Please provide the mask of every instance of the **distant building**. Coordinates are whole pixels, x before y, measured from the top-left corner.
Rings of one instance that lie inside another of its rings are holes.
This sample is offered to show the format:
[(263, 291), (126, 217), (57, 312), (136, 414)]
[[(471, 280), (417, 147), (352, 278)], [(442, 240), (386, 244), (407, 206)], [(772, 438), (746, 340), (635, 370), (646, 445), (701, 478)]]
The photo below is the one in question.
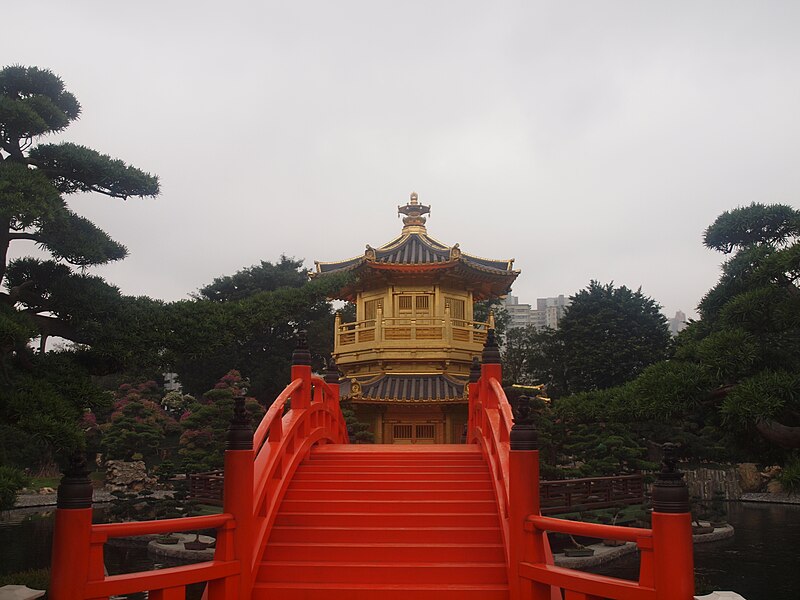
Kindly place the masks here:
[(562, 294), (556, 297), (540, 298), (537, 299), (537, 307), (535, 313), (540, 313), (533, 318), (537, 323), (537, 328), (543, 328), (558, 329), (560, 321), (563, 317), (566, 309), (570, 304), (570, 300)]
[(508, 326), (509, 329), (518, 328), (523, 328), (533, 324), (532, 317), (532, 305), (518, 302), (518, 297), (509, 294), (505, 299), (504, 307), (510, 319)]
[(509, 294), (505, 300), (505, 308), (510, 318), (509, 328), (521, 328), (531, 325), (538, 329), (550, 328), (558, 329), (559, 323), (570, 303), (569, 299), (562, 295), (546, 298), (538, 298), (535, 310), (530, 304), (519, 302), (518, 297)]
[(686, 316), (684, 312), (680, 310), (677, 310), (674, 318), (668, 320), (669, 328), (671, 335), (675, 336), (686, 327)]

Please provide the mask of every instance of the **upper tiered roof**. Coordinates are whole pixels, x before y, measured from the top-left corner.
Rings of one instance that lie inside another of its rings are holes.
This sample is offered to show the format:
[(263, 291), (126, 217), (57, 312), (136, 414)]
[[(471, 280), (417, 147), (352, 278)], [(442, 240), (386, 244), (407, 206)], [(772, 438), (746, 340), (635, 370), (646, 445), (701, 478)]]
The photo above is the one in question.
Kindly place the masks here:
[[(417, 282), (421, 277), (445, 280), (457, 280), (461, 287), (473, 289), (476, 300), (499, 296), (507, 293), (519, 271), (513, 269), (513, 259), (495, 260), (477, 257), (461, 251), (458, 244), (448, 246), (427, 235), (425, 214), (430, 213), (430, 207), (420, 204), (416, 193), (412, 193), (409, 204), (398, 207), (398, 212), (404, 215), (404, 226), (400, 236), (377, 249), (367, 245), (363, 255), (336, 262), (315, 262), (316, 271), (312, 276), (334, 273), (351, 272), (359, 276), (360, 288), (368, 287), (371, 280), (377, 278), (385, 281), (387, 275), (392, 275), (392, 279), (396, 280), (413, 275)], [(356, 290), (354, 286), (348, 285), (341, 293), (342, 299), (352, 299)]]

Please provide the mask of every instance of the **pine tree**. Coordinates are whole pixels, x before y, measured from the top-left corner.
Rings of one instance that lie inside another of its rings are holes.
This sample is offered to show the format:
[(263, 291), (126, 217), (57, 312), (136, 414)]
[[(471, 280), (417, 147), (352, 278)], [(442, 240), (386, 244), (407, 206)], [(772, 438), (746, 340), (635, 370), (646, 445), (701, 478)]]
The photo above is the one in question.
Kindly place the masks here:
[[(126, 248), (88, 220), (71, 211), (64, 197), (81, 192), (96, 192), (113, 198), (154, 197), (159, 193), (158, 178), (87, 147), (68, 142), (38, 143), (45, 136), (62, 132), (81, 115), (81, 107), (75, 96), (65, 89), (63, 81), (51, 71), (34, 67), (10, 66), (0, 70), (0, 282), (6, 291), (0, 293), (0, 350), (3, 361), (11, 353), (23, 354), (29, 338), (39, 335), (43, 349), (48, 336), (55, 335), (80, 343), (91, 343), (91, 322), (110, 313), (119, 297), (119, 291), (99, 278), (83, 273), (84, 268), (122, 259), (128, 254)], [(33, 241), (52, 256), (49, 260), (26, 258), (8, 262), (10, 243), (20, 240)]]

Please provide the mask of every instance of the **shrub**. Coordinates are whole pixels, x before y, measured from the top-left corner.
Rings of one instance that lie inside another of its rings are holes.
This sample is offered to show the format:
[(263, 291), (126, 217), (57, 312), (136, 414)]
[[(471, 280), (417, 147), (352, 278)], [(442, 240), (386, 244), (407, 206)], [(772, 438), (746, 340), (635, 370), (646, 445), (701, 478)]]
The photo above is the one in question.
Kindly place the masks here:
[(788, 493), (793, 495), (800, 493), (800, 454), (795, 453), (786, 463), (777, 478), (784, 490)]
[(14, 507), (18, 491), (29, 484), (30, 480), (22, 471), (8, 466), (0, 466), (0, 510), (8, 510)]

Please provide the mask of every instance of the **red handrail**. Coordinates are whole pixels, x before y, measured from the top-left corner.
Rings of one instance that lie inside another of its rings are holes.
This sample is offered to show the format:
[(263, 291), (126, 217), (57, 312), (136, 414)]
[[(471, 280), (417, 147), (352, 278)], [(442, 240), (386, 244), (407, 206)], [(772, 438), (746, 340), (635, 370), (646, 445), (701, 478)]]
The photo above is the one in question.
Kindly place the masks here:
[(107, 539), (114, 538), (184, 531), (202, 529), (219, 528), (234, 520), (231, 514), (222, 513), (213, 515), (131, 522), (100, 524), (92, 525), (92, 536), (103, 536)]
[[(292, 370), (295, 378), (278, 397), (257, 429), (254, 440), (253, 487), (252, 548), (249, 567), (254, 570), (261, 559), (278, 510), (295, 470), (308, 455), (313, 445), (323, 443), (349, 443), (345, 421), (340, 409), (338, 389), (331, 386), (321, 378), (311, 374), (310, 366), (295, 366)], [(283, 407), (290, 398), (292, 402), (291, 410), (283, 414)], [(265, 440), (267, 430), (270, 438)]]

